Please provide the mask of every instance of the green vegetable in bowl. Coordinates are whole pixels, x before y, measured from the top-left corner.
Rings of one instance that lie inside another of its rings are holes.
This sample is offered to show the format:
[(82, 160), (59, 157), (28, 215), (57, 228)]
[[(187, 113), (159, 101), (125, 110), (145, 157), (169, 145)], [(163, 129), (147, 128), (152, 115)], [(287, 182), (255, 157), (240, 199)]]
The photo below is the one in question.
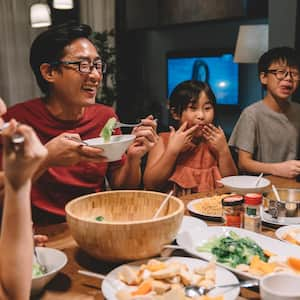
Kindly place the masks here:
[(102, 216), (97, 216), (95, 219), (95, 220), (100, 222), (104, 220), (104, 217)]
[(34, 278), (45, 274), (45, 272), (43, 272), (40, 265), (36, 263), (33, 263), (32, 274), (32, 278)]
[(257, 255), (263, 261), (268, 262), (268, 257), (264, 253), (262, 248), (254, 241), (248, 237), (239, 237), (234, 231), (230, 231), (228, 236), (224, 236), (214, 238), (209, 241), (203, 245), (199, 247), (197, 247), (197, 251), (202, 252), (209, 252), (215, 255), (217, 261), (226, 265), (234, 268), (240, 264), (245, 264), (249, 265), (253, 256)]
[(107, 121), (105, 125), (101, 131), (100, 135), (104, 140), (104, 142), (109, 142), (114, 129), (114, 127), (116, 123), (116, 118), (112, 117)]

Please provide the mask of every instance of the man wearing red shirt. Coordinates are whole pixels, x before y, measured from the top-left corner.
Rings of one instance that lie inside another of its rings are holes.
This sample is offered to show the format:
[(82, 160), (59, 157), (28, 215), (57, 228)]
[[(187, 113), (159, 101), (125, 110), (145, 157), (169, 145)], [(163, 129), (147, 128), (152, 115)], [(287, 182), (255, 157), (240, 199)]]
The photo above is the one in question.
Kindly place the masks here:
[[(66, 138), (66, 136), (74, 136), (82, 140), (97, 137), (108, 119), (116, 116), (112, 108), (99, 104), (95, 104), (96, 93), (103, 76), (105, 65), (94, 45), (89, 38), (92, 31), (88, 25), (68, 25), (64, 24), (50, 29), (40, 34), (32, 44), (30, 56), (30, 63), (40, 88), (46, 96), (18, 104), (10, 108), (4, 117), (5, 121), (14, 117), (18, 122), (28, 124), (34, 128), (42, 142), (48, 148), (48, 155), (36, 175), (37, 179), (32, 188), (33, 221), (46, 223), (62, 221), (65, 215), (64, 206), (70, 200), (81, 195), (101, 191), (104, 185), (105, 175), (113, 188), (137, 188), (141, 180), (140, 162), (142, 157), (156, 142), (156, 124), (152, 116), (142, 120), (142, 125), (133, 129), (133, 133), (137, 136), (135, 140), (121, 160), (109, 164), (101, 155), (102, 150), (82, 145)], [(118, 130), (115, 134), (121, 134)]]

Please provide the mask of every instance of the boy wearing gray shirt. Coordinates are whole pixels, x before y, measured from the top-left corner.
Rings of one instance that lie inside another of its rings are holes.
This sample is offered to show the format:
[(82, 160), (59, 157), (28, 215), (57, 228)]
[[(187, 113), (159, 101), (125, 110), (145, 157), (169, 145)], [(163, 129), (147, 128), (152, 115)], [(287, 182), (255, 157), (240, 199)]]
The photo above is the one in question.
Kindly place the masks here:
[(296, 159), (299, 151), (300, 125), (300, 104), (289, 101), (290, 96), (294, 93), (297, 88), (300, 79), (299, 66), (299, 58), (295, 49), (287, 47), (279, 47), (271, 49), (262, 55), (258, 63), (258, 70), (261, 83), (266, 90), (266, 95), (262, 100), (247, 107), (242, 113), (233, 131), (229, 141), (229, 145), (235, 148), (238, 153), (238, 163), (240, 170), (250, 173), (261, 173), (270, 174), (283, 177), (293, 178), (300, 174), (300, 161)]

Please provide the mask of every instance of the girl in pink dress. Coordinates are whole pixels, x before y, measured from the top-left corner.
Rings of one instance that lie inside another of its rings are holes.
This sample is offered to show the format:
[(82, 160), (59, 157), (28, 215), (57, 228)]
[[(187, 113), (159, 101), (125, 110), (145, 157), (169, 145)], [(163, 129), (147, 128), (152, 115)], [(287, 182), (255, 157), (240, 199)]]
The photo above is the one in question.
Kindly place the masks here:
[(144, 174), (144, 188), (167, 192), (172, 189), (177, 196), (186, 194), (213, 190), (219, 185), (218, 180), (223, 177), (237, 174), (237, 169), (233, 160), (223, 131), (220, 126), (216, 127), (213, 123), (215, 115), (216, 102), (214, 94), (208, 84), (204, 82), (193, 80), (188, 80), (177, 85), (170, 95), (169, 104), (170, 113), (172, 117), (178, 124), (178, 130), (170, 126), (170, 132), (165, 132), (160, 134), (159, 141), (149, 154)]

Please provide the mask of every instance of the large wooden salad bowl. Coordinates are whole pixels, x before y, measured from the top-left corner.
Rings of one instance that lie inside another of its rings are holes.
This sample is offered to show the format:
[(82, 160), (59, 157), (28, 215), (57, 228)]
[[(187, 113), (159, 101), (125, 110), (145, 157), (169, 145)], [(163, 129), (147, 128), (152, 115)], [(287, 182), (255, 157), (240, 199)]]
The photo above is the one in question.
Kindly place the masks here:
[[(181, 224), (184, 212), (184, 205), (181, 200), (172, 195), (157, 219), (151, 219), (167, 195), (162, 193), (147, 191), (122, 190), (118, 191), (101, 192), (80, 197), (73, 200), (66, 205), (66, 216), (70, 229), (72, 235), (80, 247), (90, 255), (97, 259), (108, 261), (122, 261), (142, 259), (158, 255), (162, 249), (163, 245), (171, 243), (175, 238)], [(104, 220), (97, 222), (96, 218)]]

